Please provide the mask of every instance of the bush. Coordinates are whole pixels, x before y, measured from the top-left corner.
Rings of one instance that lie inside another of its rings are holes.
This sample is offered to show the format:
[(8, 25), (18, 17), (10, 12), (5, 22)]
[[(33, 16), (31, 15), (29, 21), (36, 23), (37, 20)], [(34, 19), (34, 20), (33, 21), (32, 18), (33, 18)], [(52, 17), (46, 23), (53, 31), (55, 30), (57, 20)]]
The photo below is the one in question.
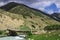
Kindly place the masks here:
[(3, 31), (0, 31), (0, 35), (3, 34)]
[(33, 34), (32, 35), (31, 31), (28, 32), (28, 37), (30, 38)]
[(55, 30), (60, 30), (60, 25), (51, 25), (47, 26), (43, 29), (48, 31)]
[[(0, 35), (6, 36), (7, 36), (7, 35), (6, 31), (1, 31), (0, 29)], [(0, 37), (1, 37), (2, 36), (0, 36)]]

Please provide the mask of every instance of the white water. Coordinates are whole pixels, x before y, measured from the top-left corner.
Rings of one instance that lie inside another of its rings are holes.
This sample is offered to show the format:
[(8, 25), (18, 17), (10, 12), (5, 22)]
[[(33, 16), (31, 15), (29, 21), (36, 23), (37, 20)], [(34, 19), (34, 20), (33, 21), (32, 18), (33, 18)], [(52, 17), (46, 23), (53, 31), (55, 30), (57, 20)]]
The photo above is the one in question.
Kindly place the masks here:
[(0, 38), (0, 40), (25, 40), (25, 38), (16, 36), (14, 37), (4, 37)]

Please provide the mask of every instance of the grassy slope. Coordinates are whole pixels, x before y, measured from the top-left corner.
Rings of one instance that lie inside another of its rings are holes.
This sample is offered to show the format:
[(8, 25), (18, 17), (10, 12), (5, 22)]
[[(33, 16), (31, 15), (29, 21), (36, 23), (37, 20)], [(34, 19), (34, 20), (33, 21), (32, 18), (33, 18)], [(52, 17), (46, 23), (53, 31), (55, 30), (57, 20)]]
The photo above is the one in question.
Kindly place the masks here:
[[(15, 13), (16, 14), (22, 15), (25, 21), (25, 24), (30, 27), (31, 29), (34, 29), (34, 27), (32, 27), (33, 24), (35, 26), (35, 29), (37, 29), (37, 31), (39, 31), (38, 33), (40, 33), (41, 32), (40, 30), (43, 30), (44, 27), (48, 25), (55, 25), (55, 24), (59, 24), (60, 25), (60, 23), (52, 19), (53, 19), (41, 13), (41, 12), (38, 12), (38, 11), (31, 9), (23, 5), (16, 6), (15, 8), (12, 8), (11, 10), (8, 11), (12, 13)], [(43, 32), (43, 31), (42, 32)]]
[[(21, 16), (17, 14), (10, 13), (0, 9), (0, 30), (13, 29), (14, 29), (14, 30), (19, 28), (21, 24), (22, 26), (24, 22), (24, 21), (22, 17), (23, 16)], [(20, 19), (20, 17), (21, 17), (21, 18)]]
[[(18, 5), (11, 9), (8, 10), (9, 11), (7, 14), (5, 11), (3, 11), (5, 15), (9, 16), (10, 17), (14, 19), (18, 18), (17, 19), (23, 19), (24, 20), (24, 25), (27, 26), (30, 28), (34, 30), (34, 29), (37, 29), (37, 31), (39, 31), (40, 32), (40, 30), (43, 30), (44, 27), (48, 25), (55, 25), (55, 24), (59, 24), (60, 25), (60, 22), (58, 22), (52, 19), (53, 19), (45, 15), (42, 13), (38, 11), (31, 9), (25, 6), (25, 5), (22, 5), (20, 4), (20, 5)], [(9, 12), (11, 12), (9, 13)], [(7, 6), (8, 6), (8, 5)], [(21, 22), (20, 22), (21, 23)]]
[[(22, 5), (18, 6), (10, 10), (10, 12), (15, 13), (22, 15), (28, 19), (29, 17), (29, 19), (33, 19), (33, 20), (37, 18), (38, 21), (42, 20), (40, 21), (44, 23), (42, 24), (46, 23), (44, 24), (50, 24), (48, 25), (53, 24), (58, 24), (60, 23), (56, 21), (51, 18), (49, 18), (49, 17), (45, 15), (40, 12), (30, 9)], [(30, 18), (31, 15), (32, 18)], [(41, 20), (38, 20), (39, 19)]]

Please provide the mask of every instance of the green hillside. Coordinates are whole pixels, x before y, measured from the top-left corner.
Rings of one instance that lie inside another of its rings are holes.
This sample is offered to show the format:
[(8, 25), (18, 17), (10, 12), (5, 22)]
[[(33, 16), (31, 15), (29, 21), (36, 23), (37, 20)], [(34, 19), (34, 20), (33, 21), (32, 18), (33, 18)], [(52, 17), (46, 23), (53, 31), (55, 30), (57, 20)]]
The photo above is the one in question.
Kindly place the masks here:
[(3, 30), (10, 29), (14, 30), (19, 28), (19, 26), (23, 25), (24, 21), (22, 18), (22, 15), (20, 19), (20, 15), (7, 12), (1, 9), (0, 10), (0, 30)]
[[(6, 24), (6, 25), (10, 25), (11, 24), (12, 25), (12, 27), (14, 27), (15, 30), (15, 28), (18, 29), (20, 27), (20, 28), (22, 27), (24, 29), (26, 27), (30, 28), (31, 30), (37, 30), (37, 33), (45, 33), (45, 31), (44, 31), (44, 27), (49, 26), (49, 25), (57, 25), (57, 24), (60, 25), (60, 22), (59, 22), (47, 16), (47, 15), (45, 15), (42, 12), (36, 11), (37, 10), (32, 9), (22, 4), (19, 4), (18, 6), (17, 3), (13, 3), (13, 6), (14, 4), (17, 5), (17, 6), (12, 7), (12, 5), (11, 5), (12, 3), (9, 3), (7, 6), (6, 5), (3, 8), (0, 9), (0, 14), (1, 16), (0, 16), (0, 19), (2, 19), (3, 20), (2, 22), (5, 21), (7, 23), (8, 22), (9, 24)], [(9, 10), (6, 10), (6, 8), (4, 8), (6, 6), (7, 8), (11, 8)], [(4, 25), (3, 27), (5, 26), (6, 27), (3, 23), (0, 22), (0, 24)], [(4, 17), (7, 20), (4, 20), (2, 18)], [(11, 5), (11, 7), (8, 6)], [(3, 9), (2, 11), (1, 9)], [(12, 30), (13, 28), (11, 28)], [(9, 18), (7, 19), (7, 18)], [(2, 14), (3, 14), (3, 15)], [(5, 16), (5, 17), (4, 16)], [(1, 21), (1, 20), (0, 20)], [(11, 22), (10, 22), (11, 21)], [(9, 22), (10, 22), (10, 23)], [(12, 24), (11, 23), (12, 23)], [(10, 28), (10, 27), (9, 28)], [(25, 30), (26, 30), (26, 29)], [(28, 29), (27, 30), (28, 30)]]

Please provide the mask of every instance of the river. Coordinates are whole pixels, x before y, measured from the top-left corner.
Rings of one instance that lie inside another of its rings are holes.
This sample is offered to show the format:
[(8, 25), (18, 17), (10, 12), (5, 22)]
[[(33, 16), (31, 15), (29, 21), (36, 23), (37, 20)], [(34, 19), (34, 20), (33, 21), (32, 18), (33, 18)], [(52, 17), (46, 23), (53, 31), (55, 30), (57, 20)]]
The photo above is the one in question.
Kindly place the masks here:
[(25, 38), (17, 36), (13, 37), (11, 36), (9, 37), (1, 37), (0, 40), (25, 40)]

